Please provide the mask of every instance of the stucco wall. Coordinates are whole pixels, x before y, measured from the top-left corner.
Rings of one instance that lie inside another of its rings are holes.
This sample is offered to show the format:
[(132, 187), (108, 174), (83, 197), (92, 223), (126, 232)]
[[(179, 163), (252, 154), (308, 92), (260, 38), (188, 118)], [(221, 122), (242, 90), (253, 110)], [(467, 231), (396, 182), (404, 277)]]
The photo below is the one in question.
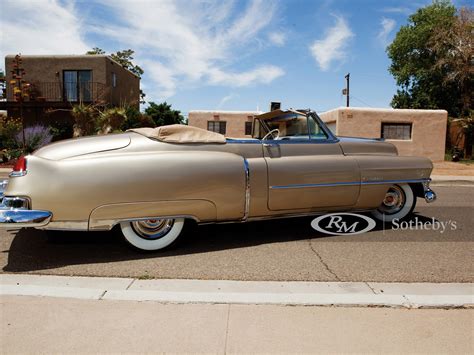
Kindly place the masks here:
[[(42, 83), (42, 89), (48, 91), (53, 97), (62, 97), (62, 92), (63, 70), (92, 70), (92, 82), (106, 85), (103, 89), (103, 100), (114, 105), (118, 105), (126, 103), (138, 103), (139, 99), (139, 78), (113, 61), (108, 57), (104, 55), (22, 55), (22, 66), (25, 70), (24, 79), (28, 82), (34, 84)], [(14, 55), (7, 55), (5, 58), (6, 75), (7, 83), (13, 78), (11, 72), (13, 65)], [(112, 89), (111, 72), (116, 72), (117, 76), (117, 87)], [(9, 101), (13, 100), (12, 89), (12, 85), (7, 85), (7, 97)], [(102, 100), (102, 93), (100, 97)]]
[[(106, 60), (106, 84), (110, 91), (110, 102), (114, 105), (121, 105), (128, 104), (136, 106), (138, 108), (139, 104), (140, 88), (140, 79), (136, 76), (124, 68), (119, 64), (108, 58)], [(112, 78), (112, 73), (116, 73), (116, 87), (113, 87)]]
[(188, 117), (188, 125), (198, 127), (207, 130), (208, 125), (208, 121), (226, 121), (226, 136), (238, 138), (250, 137), (250, 135), (245, 135), (245, 122), (252, 122), (254, 116), (259, 114), (262, 112), (252, 111), (190, 111)]
[(440, 161), (444, 160), (445, 147), (447, 123), (447, 111), (443, 110), (427, 110), (393, 109), (351, 108), (338, 108), (319, 115), (323, 121), (330, 122), (336, 119), (336, 135), (341, 136), (363, 137), (370, 138), (381, 138), (382, 123), (412, 123), (412, 132), (410, 140), (385, 140), (396, 145), (400, 155), (409, 156), (424, 156), (429, 158), (433, 161)]

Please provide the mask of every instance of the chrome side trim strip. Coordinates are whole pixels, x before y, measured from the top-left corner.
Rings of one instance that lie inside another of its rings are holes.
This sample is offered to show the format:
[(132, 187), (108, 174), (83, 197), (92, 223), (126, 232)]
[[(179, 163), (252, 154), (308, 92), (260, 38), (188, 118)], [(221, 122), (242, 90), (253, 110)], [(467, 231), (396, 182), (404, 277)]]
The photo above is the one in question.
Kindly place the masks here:
[(359, 181), (345, 182), (326, 183), (310, 184), (300, 184), (284, 185), (280, 185), (270, 186), (270, 189), (293, 189), (302, 188), (325, 187), (342, 186), (365, 185), (392, 184), (401, 183), (426, 183), (432, 180), (429, 178), (424, 178), (422, 179), (413, 179), (391, 180), (383, 180), (365, 181), (357, 182)]
[(249, 215), (250, 201), (250, 171), (248, 162), (246, 158), (244, 158), (245, 179), (245, 198), (244, 215), (242, 219), (243, 221), (247, 220)]
[(358, 185), (361, 183), (359, 182), (339, 182), (335, 183), (328, 183), (308, 184), (300, 184), (286, 185), (282, 185), (270, 186), (270, 189), (292, 189), (305, 188), (322, 187), (343, 186), (347, 186)]
[(432, 178), (423, 178), (419, 179), (408, 179), (394, 180), (390, 180), (370, 181), (364, 181), (360, 183), (363, 185), (380, 184), (384, 184), (409, 183), (423, 183), (430, 182)]

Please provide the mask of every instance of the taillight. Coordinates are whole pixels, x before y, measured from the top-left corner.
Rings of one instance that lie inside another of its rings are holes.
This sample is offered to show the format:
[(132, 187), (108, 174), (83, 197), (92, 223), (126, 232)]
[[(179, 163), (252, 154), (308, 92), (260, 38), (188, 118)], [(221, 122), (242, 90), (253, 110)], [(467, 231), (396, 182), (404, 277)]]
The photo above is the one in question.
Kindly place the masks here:
[(25, 157), (23, 156), (21, 156), (14, 165), (13, 170), (10, 175), (11, 176), (22, 176), (26, 175), (27, 171), (27, 161)]

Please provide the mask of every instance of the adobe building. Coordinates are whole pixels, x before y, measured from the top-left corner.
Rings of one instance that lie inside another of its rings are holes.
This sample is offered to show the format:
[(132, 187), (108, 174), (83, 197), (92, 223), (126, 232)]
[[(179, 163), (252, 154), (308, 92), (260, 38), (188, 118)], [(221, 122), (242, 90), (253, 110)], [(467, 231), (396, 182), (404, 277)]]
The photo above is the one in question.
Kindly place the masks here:
[[(27, 125), (40, 123), (46, 125), (53, 122), (72, 120), (68, 112), (77, 103), (93, 104), (99, 107), (106, 107), (128, 105), (139, 107), (140, 93), (140, 78), (106, 55), (21, 55), (21, 66), (24, 70), (23, 80), (30, 84), (27, 97), (22, 104), (23, 116)], [(6, 55), (5, 60), (6, 92), (6, 99), (0, 102), (0, 110), (6, 110), (9, 117), (20, 118), (20, 103), (15, 100), (13, 89), (15, 80), (12, 73), (15, 63), (15, 55)]]
[[(400, 155), (411, 156), (423, 156), (435, 161), (444, 161), (447, 123), (447, 111), (439, 110), (387, 109), (343, 107), (318, 114), (321, 118), (337, 136), (344, 136), (383, 139), (395, 145)], [(190, 111), (188, 121), (189, 125), (224, 134), (229, 137), (241, 138), (246, 137), (251, 137), (252, 131), (252, 123), (254, 116), (263, 113), (258, 111)]]
[(188, 117), (188, 125), (223, 134), (228, 137), (238, 138), (251, 137), (252, 135), (252, 126), (254, 117), (262, 113), (259, 111), (202, 111), (197, 110), (193, 111), (190, 111)]
[(343, 136), (373, 138), (381, 138), (395, 145), (400, 155), (409, 156), (423, 156), (435, 161), (443, 161), (445, 156), (446, 133), (447, 127), (447, 111), (443, 110), (392, 109), (343, 107), (318, 114), (336, 136)]

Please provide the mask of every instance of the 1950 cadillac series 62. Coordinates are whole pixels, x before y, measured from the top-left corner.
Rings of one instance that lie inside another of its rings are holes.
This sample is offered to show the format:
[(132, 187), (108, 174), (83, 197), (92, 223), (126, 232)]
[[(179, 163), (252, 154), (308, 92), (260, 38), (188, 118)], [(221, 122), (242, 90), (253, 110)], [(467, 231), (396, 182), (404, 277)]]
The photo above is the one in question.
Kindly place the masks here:
[(335, 137), (314, 111), (275, 110), (256, 117), (253, 126), (253, 138), (243, 139), (226, 138), (222, 135), (197, 128), (181, 125), (134, 129), (121, 134), (81, 138), (51, 144), (19, 160), (8, 180), (0, 184), (0, 193), (3, 198), (0, 208), (0, 225), (11, 229), (29, 227), (42, 229), (92, 231), (109, 230), (119, 224), (127, 241), (138, 249), (156, 250), (168, 247), (176, 241), (187, 219), (200, 223), (241, 222), (265, 219), (308, 215), (339, 211), (371, 211), (374, 217), (383, 221), (405, 218), (414, 209), (417, 197), (424, 197), (429, 203), (437, 197), (428, 186), (433, 163), (427, 158), (399, 156), (393, 144), (378, 140)]

